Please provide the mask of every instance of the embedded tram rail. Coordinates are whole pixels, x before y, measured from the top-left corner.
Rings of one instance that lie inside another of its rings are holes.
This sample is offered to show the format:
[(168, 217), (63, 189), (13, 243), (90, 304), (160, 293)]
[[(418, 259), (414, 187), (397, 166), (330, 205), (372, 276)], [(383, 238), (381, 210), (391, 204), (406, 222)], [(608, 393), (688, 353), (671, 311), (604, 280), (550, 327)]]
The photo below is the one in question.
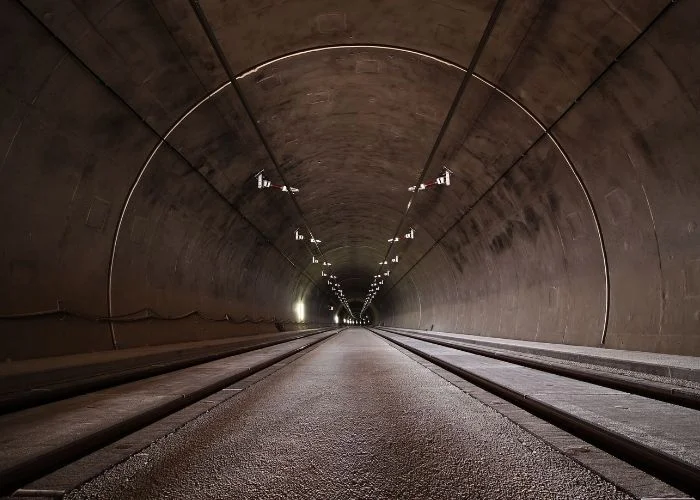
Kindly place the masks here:
[(271, 346), (333, 330), (330, 328), (318, 328), (313, 329), (270, 334), (259, 334), (253, 339), (247, 337), (219, 343), (199, 345), (187, 348), (181, 346), (176, 349), (163, 349), (155, 348), (132, 359), (116, 358), (110, 355), (130, 352), (128, 350), (108, 352), (107, 359), (101, 359), (93, 362), (69, 363), (40, 371), (35, 367), (30, 373), (0, 373), (4, 377), (0, 386), (0, 415), (29, 408), (166, 373)]
[(498, 349), (466, 344), (455, 339), (446, 339), (441, 337), (388, 328), (378, 328), (379, 330), (393, 333), (474, 354), (491, 358), (582, 381), (658, 400), (693, 409), (700, 410), (700, 390), (688, 387), (680, 387), (674, 383), (649, 380), (630, 376), (607, 372), (598, 367), (597, 369), (581, 367), (562, 361), (518, 353), (504, 349)]
[[(448, 488), (497, 488), (476, 481), (471, 472), (443, 477), (438, 488), (422, 475), (438, 474), (443, 452), (448, 461), (459, 455), (465, 468), (475, 459), (464, 457), (471, 438), (498, 444), (518, 428), (555, 449), (534, 458), (551, 467), (552, 460), (569, 460), (580, 465), (559, 465), (551, 473), (566, 476), (580, 466), (615, 486), (621, 493), (588, 497), (594, 498), (687, 498), (700, 492), (700, 443), (697, 431), (700, 414), (695, 408), (654, 398), (620, 391), (618, 375), (599, 373), (595, 381), (574, 367), (567, 371), (541, 360), (466, 346), (458, 342), (394, 330), (356, 327), (314, 332), (235, 355), (0, 416), (4, 447), (0, 455), (0, 494), (36, 498), (112, 498), (116, 484), (138, 471), (131, 496), (188, 498), (186, 489), (156, 494), (149, 488), (166, 474), (131, 463), (140, 455), (158, 457), (155, 467), (169, 468), (174, 452), (163, 452), (173, 446), (189, 456), (191, 447), (206, 449), (205, 465), (195, 470), (221, 469), (221, 461), (236, 470), (234, 483), (211, 484), (212, 478), (198, 477), (193, 484), (224, 494), (254, 483), (261, 489), (247, 493), (253, 498), (275, 497), (274, 487), (288, 488), (298, 496), (308, 497), (311, 484), (333, 475), (322, 467), (314, 481), (301, 481), (292, 468), (279, 474), (288, 484), (271, 484), (268, 492), (256, 477), (284, 458), (261, 445), (279, 432), (295, 434), (283, 448), (300, 462), (332, 466), (334, 458), (344, 467), (347, 453), (383, 463), (380, 455), (367, 451), (368, 442), (389, 439), (390, 455), (411, 472), (390, 480), (408, 483), (396, 491), (428, 498), (459, 493)], [(367, 484), (351, 482), (343, 494), (354, 495), (360, 486), (381, 496), (393, 488), (382, 476)], [(416, 435), (426, 431), (421, 424), (448, 428), (445, 443), (430, 440), (416, 448)], [(473, 405), (489, 407), (510, 423), (487, 423), (489, 413), (475, 412)], [(183, 464), (175, 459), (173, 477), (188, 476), (192, 471), (177, 471)], [(508, 454), (518, 468), (524, 459), (511, 450)], [(339, 439), (350, 439), (341, 447), (322, 448)], [(245, 411), (252, 411), (254, 426), (245, 425)], [(302, 444), (318, 439), (321, 449)], [(514, 470), (498, 474), (513, 474), (517, 483), (520, 472)], [(486, 421), (470, 425), (475, 414)], [(416, 468), (416, 454), (427, 462)], [(238, 470), (229, 460), (244, 461)], [(487, 454), (474, 463), (494, 459)], [(337, 407), (342, 413), (323, 413)], [(456, 417), (468, 427), (456, 426)], [(526, 468), (526, 474), (541, 474)]]
[[(561, 428), (644, 471), (694, 496), (700, 495), (700, 414), (697, 410), (697, 394), (687, 390), (681, 394), (659, 389), (658, 385), (647, 382), (628, 380), (613, 374), (598, 373), (551, 365), (512, 354), (507, 354), (394, 330), (369, 328), (372, 332), (393, 343)], [(634, 409), (628, 414), (615, 410), (626, 404)], [(614, 388), (614, 392), (603, 392), (595, 387)], [(610, 395), (617, 405), (611, 407)]]
[[(188, 367), (168, 371), (155, 376), (148, 376), (150, 371), (146, 368), (138, 380), (84, 393), (85, 384), (79, 384), (80, 395), (57, 400), (50, 403), (0, 415), (0, 430), (3, 445), (0, 451), (0, 495), (32, 496), (33, 491), (20, 488), (36, 480), (149, 425), (257, 373), (261, 372), (313, 347), (343, 329), (324, 330), (289, 339), (241, 347), (234, 354), (203, 356), (198, 364), (188, 359)], [(117, 374), (114, 380), (120, 380), (123, 375)]]

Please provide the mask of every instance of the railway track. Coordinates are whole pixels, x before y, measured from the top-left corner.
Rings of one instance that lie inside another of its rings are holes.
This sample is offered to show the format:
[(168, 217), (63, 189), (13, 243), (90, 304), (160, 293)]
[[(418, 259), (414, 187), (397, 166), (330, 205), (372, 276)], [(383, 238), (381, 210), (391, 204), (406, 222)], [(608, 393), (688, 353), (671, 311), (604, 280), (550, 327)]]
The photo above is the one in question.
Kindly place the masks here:
[(494, 349), (464, 344), (457, 341), (445, 340), (425, 335), (410, 333), (388, 329), (379, 328), (378, 330), (389, 332), (474, 354), (487, 357), (586, 382), (650, 398), (693, 409), (700, 410), (700, 392), (670, 384), (638, 379), (628, 376), (596, 370), (567, 365), (567, 362), (552, 362), (552, 360), (543, 360), (541, 356), (523, 355), (501, 349)]
[[(456, 342), (374, 328), (366, 328), (386, 341), (466, 380), (690, 495), (700, 495), (700, 416), (692, 392), (659, 391), (656, 385), (638, 381), (632, 390), (627, 390), (630, 382), (612, 374), (590, 373), (570, 367), (554, 366), (531, 357), (462, 345)], [(100, 389), (0, 416), (0, 431), (4, 445), (0, 451), (0, 495), (62, 497), (64, 490), (43, 490), (27, 486), (52, 473), (145, 428), (222, 390), (237, 391), (232, 385), (307, 351), (344, 329), (337, 329), (297, 337), (273, 343), (260, 343), (232, 356), (222, 356), (183, 368)], [(604, 418), (593, 410), (610, 406), (611, 400), (629, 406), (629, 413), (617, 408)], [(87, 422), (78, 433), (63, 431), (61, 426), (82, 420)]]
[[(12, 380), (3, 380), (3, 390), (0, 394), (0, 415), (10, 413), (115, 386), (221, 359), (276, 345), (333, 330), (329, 328), (320, 328), (314, 330), (288, 334), (276, 339), (259, 342), (248, 342), (232, 345), (227, 345), (214, 349), (210, 348), (194, 349), (190, 352), (185, 352), (173, 359), (164, 360), (162, 355), (147, 356), (132, 365), (125, 367), (122, 360), (116, 363), (104, 363), (97, 367), (89, 365), (83, 370), (72, 369), (69, 377), (59, 369), (51, 372), (49, 378), (42, 374), (41, 380), (32, 380), (30, 389), (26, 381), (19, 377), (20, 381), (13, 384)], [(116, 370), (112, 365), (119, 365)]]
[[(694, 402), (685, 397), (674, 399), (674, 395), (645, 389), (638, 383), (633, 394), (625, 396), (620, 404), (636, 405), (631, 412), (619, 411), (617, 407), (606, 416), (604, 407), (596, 413), (591, 405), (615, 401), (616, 394), (608, 394), (595, 388), (603, 387), (626, 393), (627, 381), (620, 381), (618, 377), (599, 374), (595, 377), (575, 371), (542, 366), (542, 363), (456, 344), (451, 342), (421, 338), (421, 336), (369, 328), (373, 332), (386, 340), (535, 415), (687, 493), (697, 497), (700, 493), (700, 454), (697, 449), (700, 438), (700, 415)], [(649, 428), (659, 430), (658, 435), (649, 436)], [(588, 402), (582, 395), (591, 393)]]
[(37, 492), (20, 489), (24, 486), (115, 442), (240, 381), (312, 348), (343, 330), (336, 329), (249, 349), (244, 352), (206, 361), (160, 375), (142, 377), (137, 380), (0, 416), (0, 433), (3, 445), (0, 449), (0, 496), (36, 496)]

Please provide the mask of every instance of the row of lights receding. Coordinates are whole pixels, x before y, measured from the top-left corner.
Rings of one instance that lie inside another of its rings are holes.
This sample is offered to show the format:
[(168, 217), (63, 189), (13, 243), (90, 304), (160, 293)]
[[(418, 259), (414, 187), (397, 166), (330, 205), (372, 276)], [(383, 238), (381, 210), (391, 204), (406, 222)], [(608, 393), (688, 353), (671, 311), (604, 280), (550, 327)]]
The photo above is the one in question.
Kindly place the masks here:
[[(322, 268), (320, 276), (328, 278), (327, 282), (338, 299), (350, 314), (355, 322), (354, 315), (349, 307), (349, 305), (342, 289), (337, 282), (337, 277), (326, 271), (332, 264), (326, 261), (320, 262), (318, 258), (312, 255), (312, 264), (320, 264)], [(276, 189), (285, 192), (298, 193), (299, 189), (294, 187), (274, 184), (264, 176), (264, 170), (261, 170), (254, 176), (257, 182), (257, 189)], [(300, 232), (299, 227), (295, 231), (295, 240), (300, 241), (306, 239), (305, 235)], [(309, 241), (317, 247), (322, 241), (317, 239), (311, 234), (309, 234)], [(333, 311), (333, 305), (329, 308)]]
[(351, 320), (347, 318), (346, 317), (343, 321), (344, 324), (351, 325), (364, 325), (369, 324), (369, 320), (365, 318), (364, 318), (360, 320)]
[[(364, 302), (360, 315), (369, 307), (380, 288), (384, 283), (383, 277), (389, 277), (391, 271), (388, 269), (375, 275)], [(429, 189), (442, 185), (447, 186), (451, 185), (451, 179), (452, 171), (446, 167), (443, 167), (443, 174), (434, 180), (426, 183), (422, 183), (417, 186), (408, 187), (408, 191), (413, 192)], [(389, 262), (385, 260), (379, 263), (380, 267), (392, 264), (397, 264), (399, 260), (399, 256), (397, 255)], [(404, 239), (415, 239), (415, 228), (410, 228), (409, 232), (404, 235)], [(401, 238), (395, 237), (388, 240), (392, 245), (399, 242)]]
[[(384, 283), (383, 278), (391, 275), (391, 269), (387, 269), (374, 276), (367, 295), (365, 299), (361, 312), (361, 316), (375, 297), (380, 288)], [(397, 264), (399, 261), (399, 256), (395, 255), (389, 262), (385, 260), (378, 263), (381, 266), (388, 266), (392, 264)], [(405, 239), (415, 239), (415, 229), (410, 228), (409, 232), (404, 235)], [(396, 242), (400, 240), (398, 237), (387, 240), (390, 242)]]
[[(321, 266), (321, 276), (327, 279), (327, 283), (331, 288), (336, 297), (349, 313), (353, 319), (355, 318), (352, 312), (342, 289), (337, 281), (337, 276), (336, 276), (330, 272), (331, 263), (325, 260), (321, 262), (316, 256), (312, 255), (312, 264), (317, 264)], [(296, 242), (306, 239), (305, 235), (301, 233), (299, 228), (297, 228), (294, 233)], [(310, 233), (309, 237), (309, 241), (317, 246), (321, 243), (321, 240), (316, 239)], [(332, 311), (334, 306), (329, 306)]]
[[(332, 266), (330, 262), (324, 261), (322, 264), (321, 276), (329, 278), (327, 282), (353, 319), (345, 321), (351, 321), (355, 322), (354, 315), (349, 307), (343, 291), (337, 283), (337, 279), (335, 275), (327, 273), (324, 268)], [(446, 167), (443, 167), (443, 174), (432, 181), (409, 187), (407, 191), (412, 192), (426, 190), (441, 185), (449, 186), (451, 183), (451, 177), (452, 171)], [(383, 273), (375, 275), (365, 300), (360, 314), (361, 318), (364, 311), (371, 303), (383, 282), (382, 276), (389, 276), (391, 271), (387, 269)], [(286, 192), (297, 193), (300, 189), (289, 186), (273, 184), (270, 180), (264, 177), (263, 169), (255, 175), (258, 189), (272, 188)], [(404, 235), (405, 239), (415, 239), (415, 232), (414, 228), (410, 228), (409, 232)], [(302, 240), (306, 237), (299, 232), (298, 227), (295, 231), (295, 240)], [(318, 246), (321, 240), (316, 239), (310, 234), (310, 242)], [(400, 241), (400, 237), (395, 237), (388, 240), (392, 244)], [(392, 264), (398, 263), (399, 256), (397, 255), (390, 260)], [(312, 256), (312, 264), (318, 264), (319, 260), (314, 256)], [(390, 265), (386, 260), (379, 263), (381, 265)], [(360, 323), (368, 321), (366, 319), (361, 319)]]

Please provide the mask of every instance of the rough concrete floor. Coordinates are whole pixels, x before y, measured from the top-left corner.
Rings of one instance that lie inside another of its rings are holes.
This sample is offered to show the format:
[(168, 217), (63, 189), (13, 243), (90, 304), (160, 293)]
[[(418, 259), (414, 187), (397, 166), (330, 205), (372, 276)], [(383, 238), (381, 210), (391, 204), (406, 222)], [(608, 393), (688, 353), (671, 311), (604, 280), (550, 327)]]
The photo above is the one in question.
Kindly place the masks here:
[(186, 499), (199, 498), (428, 499), (456, 498), (483, 499), (588, 499), (629, 498), (612, 485), (561, 454), (370, 333), (359, 329), (345, 331), (306, 355), (106, 473), (69, 495), (69, 499), (96, 498), (125, 499), (166, 498)]

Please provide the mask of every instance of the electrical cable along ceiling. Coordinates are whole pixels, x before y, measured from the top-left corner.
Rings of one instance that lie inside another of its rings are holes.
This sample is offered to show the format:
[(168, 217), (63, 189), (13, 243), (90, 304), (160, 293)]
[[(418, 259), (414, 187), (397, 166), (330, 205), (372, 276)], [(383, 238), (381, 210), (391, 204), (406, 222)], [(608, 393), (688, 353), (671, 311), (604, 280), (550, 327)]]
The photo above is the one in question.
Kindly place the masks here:
[(333, 323), (340, 313), (359, 320), (365, 312), (386, 325), (555, 342), (678, 353), (700, 353), (699, 172), (693, 160), (698, 154), (698, 5), (691, 0), (636, 3), (474, 0), (353, 2), (176, 0), (73, 2), (5, 1), (2, 17), (2, 153), (0, 206), (3, 214), (2, 350), (16, 358), (222, 337)]

